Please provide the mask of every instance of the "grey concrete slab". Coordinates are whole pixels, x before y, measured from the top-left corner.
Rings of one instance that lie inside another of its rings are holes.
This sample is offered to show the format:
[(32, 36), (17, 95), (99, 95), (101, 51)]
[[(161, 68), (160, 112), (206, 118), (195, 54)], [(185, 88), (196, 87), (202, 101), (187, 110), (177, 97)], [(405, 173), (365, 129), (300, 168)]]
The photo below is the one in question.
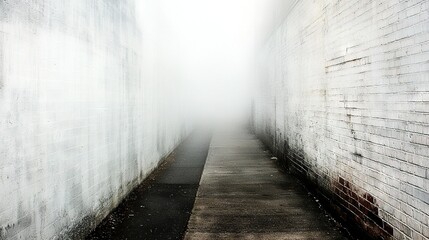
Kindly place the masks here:
[(308, 192), (292, 177), (280, 171), (260, 141), (250, 134), (245, 132), (234, 132), (227, 134), (218, 134), (213, 137), (192, 213), (189, 223), (185, 239), (346, 239), (336, 227), (332, 224), (316, 202), (308, 196)]

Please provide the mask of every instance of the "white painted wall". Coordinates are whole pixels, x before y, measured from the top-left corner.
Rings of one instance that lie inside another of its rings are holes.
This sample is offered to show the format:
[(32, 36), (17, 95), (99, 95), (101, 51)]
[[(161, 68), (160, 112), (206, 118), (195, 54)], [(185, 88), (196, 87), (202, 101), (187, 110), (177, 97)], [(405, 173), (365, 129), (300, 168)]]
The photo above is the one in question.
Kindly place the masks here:
[(162, 157), (169, 153), (186, 134), (188, 128), (184, 126), (184, 116), (179, 111), (183, 102), (177, 89), (180, 84), (167, 74), (175, 74), (173, 67), (169, 73), (162, 68), (166, 66), (158, 63), (157, 51), (163, 47), (156, 39), (157, 22), (152, 20), (138, 25), (135, 0), (88, 1), (84, 0), (62, 1), (55, 0), (33, 1), (12, 1), (0, 1), (0, 199), (0, 239), (49, 239), (55, 237), (80, 237), (105, 216), (129, 191), (146, 177), (157, 165)]
[[(393, 236), (398, 239), (429, 239), (429, 46), (429, 0), (400, 1), (396, 0), (375, 0), (355, 1), (333, 0), (300, 0), (286, 17), (284, 22), (271, 36), (260, 56), (260, 79), (256, 90), (254, 123), (256, 130), (275, 151), (289, 160), (292, 169), (331, 193), (342, 204), (351, 211), (349, 219), (356, 219), (369, 231), (380, 229), (389, 235), (389, 227), (393, 227)], [(361, 202), (370, 202), (367, 206), (377, 207), (376, 213), (384, 222), (375, 222), (367, 216), (368, 209)], [(369, 195), (374, 196), (375, 202), (371, 201)]]

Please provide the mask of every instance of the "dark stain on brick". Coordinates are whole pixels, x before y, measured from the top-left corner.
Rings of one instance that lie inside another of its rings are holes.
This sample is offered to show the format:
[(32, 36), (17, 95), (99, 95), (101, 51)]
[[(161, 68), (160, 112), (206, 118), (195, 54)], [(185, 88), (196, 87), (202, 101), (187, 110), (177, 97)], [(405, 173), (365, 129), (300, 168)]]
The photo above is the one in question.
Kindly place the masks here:
[(386, 232), (390, 235), (393, 235), (393, 227), (387, 223), (385, 221), (383, 227)]
[(340, 176), (337, 181), (334, 182), (335, 194), (334, 199), (344, 207), (340, 208), (342, 219), (346, 222), (350, 224), (356, 223), (369, 234), (372, 238), (390, 239), (393, 235), (393, 228), (386, 222), (381, 219), (379, 215), (379, 210), (377, 202), (374, 196), (367, 192), (362, 192), (352, 183)]

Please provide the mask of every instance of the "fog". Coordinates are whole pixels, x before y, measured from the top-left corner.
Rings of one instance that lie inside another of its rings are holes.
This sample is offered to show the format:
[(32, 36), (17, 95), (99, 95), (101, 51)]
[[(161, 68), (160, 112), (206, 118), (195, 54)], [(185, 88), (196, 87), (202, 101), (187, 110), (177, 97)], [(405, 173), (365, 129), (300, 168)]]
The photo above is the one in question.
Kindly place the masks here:
[(142, 67), (144, 76), (153, 79), (154, 84), (162, 84), (163, 94), (159, 97), (164, 101), (181, 102), (181, 110), (189, 119), (207, 122), (217, 122), (232, 121), (245, 122), (249, 114), (250, 108), (253, 77), (257, 75), (254, 71), (255, 67), (255, 57), (266, 36), (271, 32), (280, 21), (279, 16), (285, 15), (277, 13), (277, 7), (282, 6), (283, 11), (295, 1), (229, 0), (145, 0), (138, 3), (137, 14), (143, 40), (142, 45), (144, 58)]

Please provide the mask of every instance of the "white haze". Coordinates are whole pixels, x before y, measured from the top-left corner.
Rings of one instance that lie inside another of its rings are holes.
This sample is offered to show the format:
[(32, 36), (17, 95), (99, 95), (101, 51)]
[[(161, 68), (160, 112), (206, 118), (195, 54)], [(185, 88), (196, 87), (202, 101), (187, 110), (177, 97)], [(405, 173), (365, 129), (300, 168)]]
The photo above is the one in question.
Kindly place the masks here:
[(245, 121), (249, 115), (251, 99), (251, 83), (254, 76), (254, 57), (256, 51), (265, 38), (281, 20), (278, 16), (285, 15), (277, 13), (279, 7), (285, 11), (291, 6), (294, 1), (280, 0), (141, 0), (138, 5), (137, 14), (143, 38), (142, 46), (144, 58), (142, 68), (146, 77), (154, 78), (155, 84), (161, 84), (165, 88), (171, 88), (171, 94), (164, 94), (161, 98), (174, 98), (170, 101), (183, 101), (182, 112), (189, 118), (206, 121)]

